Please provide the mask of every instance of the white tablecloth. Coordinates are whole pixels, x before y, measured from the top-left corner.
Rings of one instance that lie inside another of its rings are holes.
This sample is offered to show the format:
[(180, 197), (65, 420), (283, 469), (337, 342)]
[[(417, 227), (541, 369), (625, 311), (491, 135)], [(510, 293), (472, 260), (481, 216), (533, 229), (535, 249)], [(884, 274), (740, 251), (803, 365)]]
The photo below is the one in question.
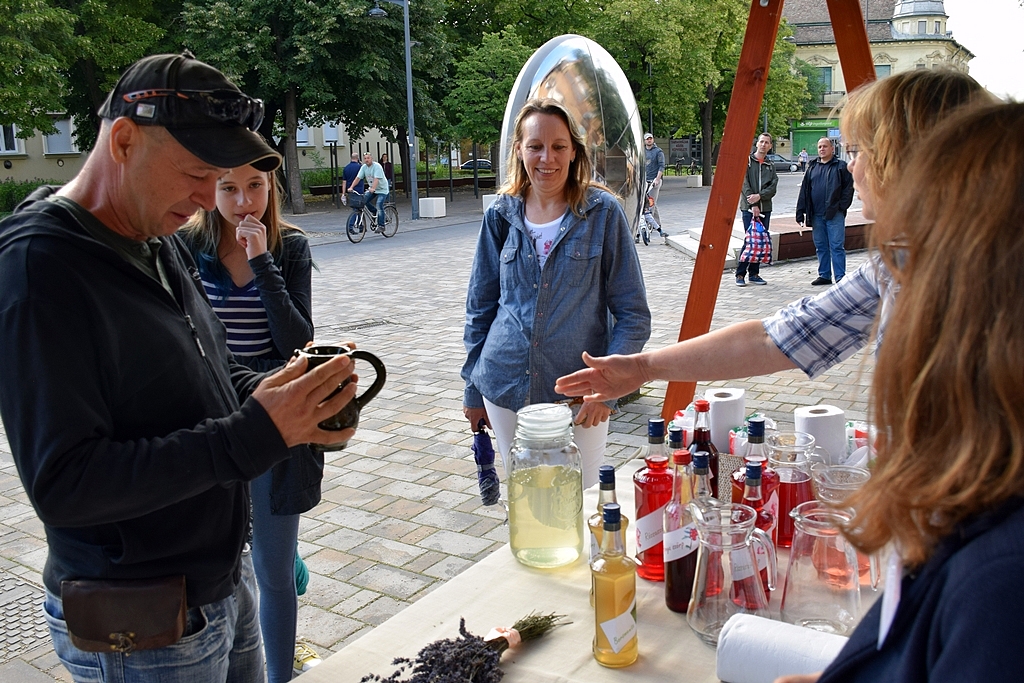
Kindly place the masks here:
[[(368, 673), (390, 676), (394, 657), (414, 657), (423, 646), (437, 639), (458, 637), (459, 617), (465, 617), (468, 630), (483, 637), (493, 626), (508, 626), (532, 611), (565, 613), (573, 623), (558, 628), (541, 639), (524, 644), (503, 654), (501, 665), (508, 683), (530, 682), (587, 683), (631, 680), (715, 683), (715, 650), (701, 642), (688, 627), (685, 616), (668, 610), (664, 602), (664, 584), (637, 579), (637, 607), (640, 656), (636, 663), (620, 670), (601, 667), (593, 657), (594, 617), (589, 602), (590, 576), (586, 558), (589, 537), (585, 539), (585, 557), (570, 566), (556, 570), (535, 570), (517, 563), (506, 545), (323, 662), (299, 679), (307, 683), (355, 683)], [(635, 461), (623, 467), (617, 477), (617, 496), (633, 527), (635, 511), (631, 476), (644, 462)], [(584, 492), (584, 513), (588, 518), (596, 509), (597, 487)], [(636, 537), (627, 532), (628, 550), (632, 555)]]

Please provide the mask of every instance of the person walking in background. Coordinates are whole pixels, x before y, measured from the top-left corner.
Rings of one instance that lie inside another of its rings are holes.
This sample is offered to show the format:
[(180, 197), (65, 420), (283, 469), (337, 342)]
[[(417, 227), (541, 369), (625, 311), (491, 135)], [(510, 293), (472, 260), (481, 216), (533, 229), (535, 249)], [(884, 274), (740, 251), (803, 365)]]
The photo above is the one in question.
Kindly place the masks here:
[(767, 161), (766, 156), (773, 146), (773, 137), (766, 131), (758, 137), (754, 153), (750, 155), (741, 193), (740, 206), (745, 233), (744, 244), (736, 271), (736, 286), (745, 286), (745, 278), (749, 269), (749, 280), (751, 284), (762, 285), (768, 284), (759, 275), (760, 264), (771, 262), (771, 241), (768, 233), (772, 208), (771, 200), (777, 192), (778, 176), (773, 163)]
[(815, 286), (830, 285), (843, 279), (846, 269), (845, 240), (845, 217), (853, 199), (853, 180), (846, 163), (835, 156), (833, 142), (826, 136), (818, 141), (818, 157), (810, 162), (801, 184), (796, 211), (796, 221), (802, 227), (806, 224), (812, 228), (812, 235), (818, 261), (818, 276), (811, 284)]
[(802, 148), (798, 156), (800, 167), (801, 172), (806, 172), (807, 166), (809, 160), (809, 156), (807, 152), (806, 148)]
[[(386, 222), (384, 208), (390, 189), (389, 183), (385, 176), (382, 166), (374, 161), (370, 153), (366, 152), (363, 157), (364, 163), (359, 170), (355, 180), (367, 182), (367, 191), (373, 198), (376, 209), (378, 228), (383, 228)], [(356, 183), (354, 180), (347, 191), (351, 192), (355, 187)], [(369, 196), (366, 201), (371, 201)]]
[[(352, 152), (350, 163), (345, 166), (342, 172), (342, 178), (343, 182), (342, 189), (342, 202), (347, 203), (347, 190), (357, 177), (362, 166), (360, 162), (358, 153)], [(362, 194), (364, 190), (364, 184), (360, 180), (355, 186), (357, 193)]]
[(581, 353), (634, 353), (642, 349), (650, 335), (651, 323), (640, 265), (627, 219), (616, 197), (594, 181), (584, 138), (564, 106), (551, 99), (527, 101), (516, 119), (507, 169), (507, 181), (485, 214), (478, 240), (468, 288), (464, 339), (467, 355), (461, 374), (465, 382), (464, 413), (475, 432), (482, 419), (492, 427), (506, 471), (518, 410), (528, 404), (566, 400), (576, 408), (574, 438), (581, 452), (585, 488), (597, 482), (598, 469), (603, 460), (610, 415), (616, 403), (586, 403), (567, 400), (552, 388), (557, 377), (582, 367)]
[(394, 199), (395, 184), (394, 181), (394, 166), (386, 152), (380, 155), (380, 163), (384, 171), (384, 174), (389, 186), (389, 190), (388, 201), (393, 203)]
[(651, 209), (654, 218), (659, 227), (660, 234), (665, 235), (657, 203), (663, 181), (665, 166), (665, 154), (656, 144), (652, 133), (648, 132), (644, 135), (645, 153), (645, 175), (646, 181), (653, 184), (647, 194), (653, 202)]
[[(263, 103), (242, 93), (221, 72), (188, 54), (147, 56), (128, 68), (98, 112), (101, 120), (97, 141), (81, 171), (63, 188), (41, 187), (0, 224), (0, 357), (4, 361), (0, 408), (11, 450), (28, 498), (45, 528), (48, 554), (42, 576), (46, 588), (43, 609), (57, 656), (77, 681), (189, 683), (262, 680), (264, 666), (251, 557), (243, 552), (249, 529), (249, 482), (292, 455), (291, 447), (308, 443), (336, 444), (351, 438), (355, 431), (325, 432), (317, 424), (349, 403), (357, 389), (354, 381), (335, 397), (324, 400), (343, 381), (354, 378), (351, 359), (339, 357), (306, 373), (306, 360), (298, 359), (273, 375), (259, 374), (235, 362), (228, 350), (224, 330), (205, 297), (192, 258), (175, 232), (199, 208), (214, 210), (217, 179), (232, 168), (250, 166), (266, 174), (278, 168), (281, 159), (256, 133), (263, 116)], [(62, 592), (71, 580), (100, 596), (103, 611)], [(172, 608), (159, 613), (138, 600), (140, 579), (150, 580), (146, 591)], [(133, 639), (153, 626), (172, 644), (159, 647)], [(71, 634), (92, 640), (102, 651), (85, 652), (72, 643)], [(71, 623), (96, 624), (88, 633), (68, 631)]]
[[(305, 233), (282, 219), (275, 175), (246, 165), (232, 170), (217, 180), (216, 206), (211, 212), (201, 208), (180, 231), (196, 262), (204, 288), (214, 310), (226, 327), (228, 347), (236, 360), (256, 370), (277, 369), (298, 348), (313, 340), (311, 293), (312, 258)], [(295, 562), (300, 515), (319, 503), (324, 463), (323, 453), (302, 445), (293, 448), (291, 456), (251, 482), (253, 522), (252, 554), (260, 596), (260, 623), (266, 656), (269, 683), (291, 681), (293, 664), (302, 670), (318, 664), (320, 660), (306, 643), (296, 643), (297, 597)]]

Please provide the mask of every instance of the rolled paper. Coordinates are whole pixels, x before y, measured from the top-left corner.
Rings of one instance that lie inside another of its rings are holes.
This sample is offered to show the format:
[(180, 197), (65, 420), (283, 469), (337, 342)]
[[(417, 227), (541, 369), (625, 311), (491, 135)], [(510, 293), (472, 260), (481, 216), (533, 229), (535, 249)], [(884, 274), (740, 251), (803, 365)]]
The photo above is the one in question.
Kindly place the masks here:
[(706, 391), (704, 397), (710, 404), (710, 412), (709, 416), (712, 442), (720, 453), (730, 453), (729, 433), (735, 427), (743, 426), (745, 422), (745, 390), (734, 388), (716, 388)]
[(820, 672), (833, 661), (847, 642), (847, 638), (748, 614), (735, 614), (726, 623), (720, 633), (717, 654), (716, 675), (724, 683), (772, 683), (778, 676)]
[(795, 431), (804, 432), (814, 436), (816, 445), (825, 448), (831, 457), (832, 464), (846, 464), (847, 456), (846, 423), (844, 411), (834, 406), (821, 404), (821, 405), (797, 408), (794, 412)]
[(513, 648), (521, 643), (521, 636), (517, 630), (512, 628), (499, 627), (495, 627), (488, 632), (484, 638), (485, 641), (490, 641), (499, 638), (504, 638), (508, 642), (509, 648)]

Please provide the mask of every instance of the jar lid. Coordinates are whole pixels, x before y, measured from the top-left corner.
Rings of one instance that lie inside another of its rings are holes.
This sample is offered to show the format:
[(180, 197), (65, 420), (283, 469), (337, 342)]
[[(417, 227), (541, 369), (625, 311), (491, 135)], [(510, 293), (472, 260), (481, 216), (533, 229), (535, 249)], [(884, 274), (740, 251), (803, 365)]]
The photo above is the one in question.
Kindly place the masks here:
[(572, 410), (565, 404), (540, 403), (524, 407), (517, 412), (516, 436), (525, 439), (543, 440), (556, 438), (569, 432), (572, 424)]

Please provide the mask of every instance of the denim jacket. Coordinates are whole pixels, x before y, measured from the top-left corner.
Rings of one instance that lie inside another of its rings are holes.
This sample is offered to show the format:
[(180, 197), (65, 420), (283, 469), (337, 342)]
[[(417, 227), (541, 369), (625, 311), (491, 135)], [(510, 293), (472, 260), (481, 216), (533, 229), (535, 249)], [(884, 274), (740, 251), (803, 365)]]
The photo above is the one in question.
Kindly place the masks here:
[(543, 270), (538, 267), (535, 246), (524, 224), (524, 202), (518, 197), (502, 194), (484, 215), (469, 283), (464, 341), (468, 355), (461, 373), (466, 382), (464, 404), (469, 407), (483, 407), (482, 396), (501, 407), (516, 411), (525, 405), (565, 399), (553, 389), (556, 378), (583, 368), (582, 351), (595, 355), (639, 353), (650, 336), (651, 320), (640, 265), (624, 212), (612, 194), (592, 188), (586, 196), (583, 217), (567, 212)]

